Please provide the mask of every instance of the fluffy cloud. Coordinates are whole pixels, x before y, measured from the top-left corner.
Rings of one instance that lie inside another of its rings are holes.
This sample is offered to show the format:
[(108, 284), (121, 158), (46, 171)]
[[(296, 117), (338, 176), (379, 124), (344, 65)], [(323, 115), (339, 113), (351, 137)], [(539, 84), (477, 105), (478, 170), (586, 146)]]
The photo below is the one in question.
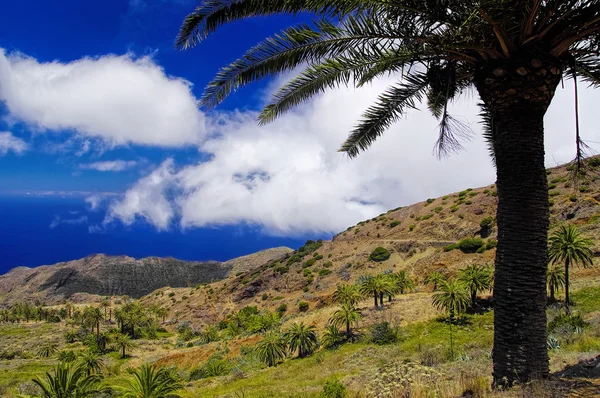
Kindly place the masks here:
[[(129, 189), (122, 200), (112, 203), (107, 220), (119, 219), (128, 224), (140, 218), (163, 230), (176, 222), (184, 228), (245, 223), (261, 226), (268, 234), (283, 235), (338, 232), (359, 221), (376, 215), (388, 209), (467, 188), (493, 183), (495, 173), (480, 135), (475, 101), (460, 102), (454, 106), (453, 113), (462, 116), (475, 132), (473, 141), (465, 143), (465, 152), (440, 161), (431, 154), (436, 137), (436, 123), (427, 112), (410, 112), (405, 119), (395, 125), (368, 151), (352, 160), (336, 152), (359, 115), (389, 82), (384, 80), (359, 90), (342, 90), (330, 92), (267, 126), (257, 127), (254, 113), (246, 112), (219, 115), (210, 122), (217, 135), (203, 144), (201, 150), (212, 155), (209, 161), (176, 169), (173, 162), (169, 160)], [(567, 89), (559, 91), (546, 119), (547, 165), (569, 161), (574, 155), (573, 141), (574, 119), (572, 90)], [(583, 89), (580, 97), (583, 138), (600, 142), (600, 132), (594, 121), (594, 105), (600, 101), (600, 94)]]
[(6, 155), (10, 151), (18, 154), (22, 153), (28, 149), (28, 144), (23, 140), (19, 138), (14, 136), (9, 132), (0, 132), (0, 155)]
[(94, 58), (83, 58), (69, 63), (53, 62), (43, 63), (21, 54), (7, 54), (0, 48), (0, 100), (6, 104), (12, 117), (25, 122), (41, 131), (50, 130), (71, 130), (85, 136), (98, 137), (112, 144), (119, 145), (131, 143), (145, 145), (168, 146), (181, 146), (199, 143), (205, 134), (204, 116), (197, 108), (196, 99), (190, 91), (190, 83), (183, 79), (167, 76), (162, 68), (149, 57), (137, 58), (130, 54), (120, 56), (110, 55)]
[(132, 161), (116, 160), (114, 161), (103, 161), (80, 165), (80, 168), (84, 169), (108, 172), (116, 172), (123, 171), (136, 166), (138, 161)]

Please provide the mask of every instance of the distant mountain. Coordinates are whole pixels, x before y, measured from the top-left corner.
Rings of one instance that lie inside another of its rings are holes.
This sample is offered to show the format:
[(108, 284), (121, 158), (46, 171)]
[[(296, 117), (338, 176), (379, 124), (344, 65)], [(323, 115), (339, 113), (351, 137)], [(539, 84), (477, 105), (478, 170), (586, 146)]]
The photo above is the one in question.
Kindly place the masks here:
[(285, 247), (280, 247), (259, 252), (222, 263), (215, 261), (195, 262), (183, 261), (172, 258), (149, 257), (137, 260), (126, 256), (107, 256), (102, 254), (92, 255), (78, 260), (33, 268), (18, 267), (5, 274), (0, 276), (0, 305), (9, 305), (13, 302), (18, 301), (39, 299), (47, 303), (53, 303), (68, 298), (77, 293), (106, 296), (125, 295), (137, 298), (163, 287), (184, 287), (221, 280), (233, 273), (250, 270), (268, 261), (280, 258), (293, 250)]

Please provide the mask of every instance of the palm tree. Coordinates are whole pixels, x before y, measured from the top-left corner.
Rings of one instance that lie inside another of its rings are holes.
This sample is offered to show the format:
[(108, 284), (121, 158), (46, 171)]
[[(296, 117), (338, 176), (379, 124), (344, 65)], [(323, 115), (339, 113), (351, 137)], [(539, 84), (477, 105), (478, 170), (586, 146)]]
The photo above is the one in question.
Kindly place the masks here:
[(286, 355), (286, 344), (283, 338), (278, 334), (272, 332), (267, 334), (264, 339), (257, 344), (256, 349), (257, 355), (260, 360), (264, 362), (269, 366), (274, 366), (280, 361), (284, 359)]
[(450, 281), (444, 281), (439, 287), (441, 292), (433, 294), (432, 299), (433, 304), (437, 309), (445, 311), (449, 314), (450, 335), (450, 345), (452, 359), (454, 357), (452, 329), (452, 325), (454, 322), (454, 317), (465, 311), (470, 301), (469, 298), (469, 293), (467, 289), (463, 284), (456, 280), (452, 280)]
[(292, 353), (298, 350), (298, 358), (303, 358), (311, 354), (318, 346), (318, 339), (314, 329), (316, 328), (312, 325), (308, 326), (303, 323), (294, 323), (287, 332), (284, 333), (284, 338), (287, 343), (289, 348)]
[(91, 350), (87, 350), (80, 354), (80, 360), (81, 366), (83, 366), (86, 371), (87, 375), (96, 374), (101, 374), (101, 368), (104, 364), (102, 358), (95, 352)]
[(156, 309), (156, 315), (159, 317), (161, 317), (163, 325), (165, 322), (165, 318), (168, 313), (168, 311), (166, 308), (160, 307)]
[(107, 320), (107, 315), (108, 309), (111, 309), (111, 315), (110, 319), (112, 322), (112, 312), (111, 303), (109, 299), (105, 298), (105, 299), (101, 301), (100, 305), (103, 309), (104, 307), (104, 317), (105, 323)]
[(334, 302), (342, 304), (348, 304), (353, 306), (357, 304), (362, 298), (357, 285), (351, 284), (343, 284), (337, 286), (336, 291), (333, 293), (332, 298)]
[(100, 386), (101, 377), (97, 375), (87, 375), (84, 368), (80, 366), (74, 366), (73, 364), (59, 363), (54, 369), (53, 373), (46, 372), (44, 378), (37, 377), (32, 380), (42, 391), (41, 398), (82, 398), (94, 396), (101, 394), (107, 390)]
[(470, 292), (471, 296), (471, 306), (475, 308), (477, 301), (477, 292), (484, 290), (489, 290), (492, 286), (492, 273), (489, 267), (477, 265), (470, 265), (458, 272), (458, 281), (464, 285)]
[[(395, 274), (389, 274), (390, 281), (393, 286), (393, 292), (399, 294), (403, 294), (409, 290), (414, 289), (414, 283), (412, 279), (406, 270), (402, 270)], [(392, 295), (389, 295), (389, 300), (391, 303)]]
[(433, 284), (433, 288), (435, 292), (441, 284), (445, 281), (447, 280), (446, 276), (440, 272), (438, 271), (434, 271), (428, 275), (425, 279), (424, 283), (427, 284)]
[(348, 304), (342, 304), (339, 309), (334, 312), (330, 321), (333, 325), (338, 326), (345, 325), (346, 329), (346, 337), (350, 339), (352, 335), (351, 326), (358, 323), (362, 316), (359, 310), (352, 306)]
[(86, 319), (89, 323), (90, 324), (96, 327), (96, 335), (98, 336), (100, 333), (100, 324), (103, 319), (104, 321), (104, 318), (101, 312), (100, 308), (94, 307), (87, 307), (84, 311), (84, 315)]
[(366, 296), (373, 296), (374, 300), (375, 308), (377, 308), (379, 301), (383, 307), (383, 299), (384, 295), (391, 295), (394, 291), (394, 285), (386, 275), (378, 275), (376, 276), (371, 276), (364, 279), (360, 285), (359, 288), (360, 293)]
[(119, 333), (115, 335), (114, 341), (116, 346), (122, 353), (122, 357), (125, 358), (126, 356), (126, 350), (127, 350), (133, 347), (133, 343), (128, 335), (120, 333)]
[(322, 345), (327, 349), (332, 349), (338, 347), (343, 340), (343, 335), (339, 329), (336, 325), (328, 325), (321, 339)]
[(40, 347), (37, 352), (38, 356), (42, 357), (43, 358), (48, 358), (57, 352), (57, 347), (58, 347), (56, 343), (49, 343)]
[(565, 272), (564, 268), (555, 264), (550, 264), (548, 270), (547, 277), (547, 281), (548, 289), (550, 293), (549, 303), (553, 303), (556, 302), (555, 293), (561, 289), (565, 286)]
[(571, 264), (576, 265), (579, 263), (586, 267), (593, 265), (593, 253), (591, 249), (593, 245), (593, 241), (589, 239), (582, 237), (577, 227), (571, 225), (562, 226), (552, 234), (549, 240), (549, 253), (550, 261), (554, 264), (560, 262), (564, 263), (565, 271), (565, 303), (567, 312), (570, 312), (569, 306), (570, 302), (569, 293), (569, 267)]
[[(437, 153), (443, 155), (458, 149), (467, 128), (449, 114), (447, 105), (472, 88), (478, 91), (481, 102), (484, 135), (496, 165), (498, 205), (497, 214), (498, 237), (494, 299), (494, 384), (498, 386), (549, 375), (549, 359), (546, 347), (546, 293), (547, 237), (549, 222), (548, 190), (544, 164), (544, 117), (561, 77), (578, 78), (598, 87), (600, 83), (598, 51), (600, 34), (600, 6), (596, 0), (482, 0), (478, 1), (416, 0), (273, 0), (203, 1), (184, 21), (175, 44), (184, 49), (194, 46), (225, 24), (247, 18), (285, 14), (314, 15), (315, 24), (302, 24), (285, 30), (248, 50), (244, 56), (221, 70), (207, 88), (200, 103), (207, 108), (215, 107), (232, 92), (260, 79), (301, 68), (302, 72), (279, 90), (259, 116), (260, 123), (268, 123), (300, 103), (334, 86), (363, 86), (383, 75), (398, 76), (398, 81), (382, 93), (351, 132), (341, 151), (353, 157), (365, 150), (395, 122), (425, 99), (432, 114), (440, 120)], [(584, 146), (576, 129), (576, 174), (582, 164)]]
[(126, 398), (176, 398), (180, 396), (174, 393), (183, 386), (176, 374), (169, 369), (152, 365), (144, 364), (139, 369), (131, 370), (132, 378), (128, 380), (128, 385), (121, 391), (119, 396)]

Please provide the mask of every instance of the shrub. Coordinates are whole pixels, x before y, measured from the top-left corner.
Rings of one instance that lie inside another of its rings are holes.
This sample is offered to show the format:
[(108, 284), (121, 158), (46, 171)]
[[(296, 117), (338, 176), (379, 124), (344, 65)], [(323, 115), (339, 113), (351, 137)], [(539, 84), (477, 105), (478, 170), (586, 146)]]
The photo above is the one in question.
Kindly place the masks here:
[(434, 209), (434, 210), (436, 213), (440, 213), (443, 209), (443, 207), (441, 206), (439, 206)]
[(260, 298), (264, 301), (266, 301), (268, 299), (268, 295), (267, 293), (263, 293), (262, 297)]
[(275, 268), (275, 272), (277, 272), (281, 275), (285, 274), (285, 273), (289, 272), (289, 266), (283, 265), (281, 265)]
[(394, 343), (399, 340), (399, 336), (398, 329), (393, 327), (387, 322), (380, 322), (372, 326), (371, 332), (371, 340), (376, 344), (381, 345)]
[(401, 222), (396, 220), (397, 221), (392, 221), (390, 224), (390, 228), (393, 228), (401, 224)]
[(421, 220), (425, 221), (426, 220), (431, 219), (429, 218), (433, 217), (434, 214), (430, 213), (431, 214), (427, 214), (421, 217)]
[(310, 267), (315, 264), (317, 260), (315, 258), (311, 258), (303, 263), (303, 268), (307, 268)]
[(323, 269), (319, 270), (319, 275), (322, 276), (330, 275), (332, 272), (331, 270), (327, 269)]
[(494, 217), (489, 216), (491, 217), (485, 217), (485, 218), (481, 220), (480, 225), (481, 228), (489, 228), (493, 225), (494, 221)]
[(588, 324), (584, 320), (581, 314), (576, 314), (570, 315), (564, 314), (560, 314), (551, 321), (548, 326), (548, 331), (552, 332), (562, 326), (567, 325), (575, 329), (583, 329)]
[(325, 268), (329, 268), (334, 264), (330, 261), (325, 262), (323, 265)]
[(549, 196), (551, 197), (559, 195), (561, 193), (557, 190), (551, 190), (553, 191), (549, 191)]
[(472, 201), (468, 200), (466, 201), (465, 202), (466, 205), (471, 205), (472, 203)]
[(303, 272), (303, 276), (306, 277), (310, 276), (312, 273), (312, 271), (308, 269), (304, 269)]
[(286, 312), (287, 310), (287, 305), (286, 303), (281, 303), (277, 309), (277, 312), (280, 314), (282, 314)]
[(552, 183), (550, 184), (548, 184), (548, 189), (551, 190), (555, 189), (557, 186), (556, 184)]
[(466, 238), (459, 241), (458, 246), (458, 247), (462, 252), (467, 253), (474, 253), (480, 248), (484, 245), (484, 241), (482, 239), (478, 238)]
[(458, 249), (458, 244), (456, 243), (448, 245), (447, 245), (443, 247), (443, 251), (446, 252), (451, 251), (457, 249)]
[(205, 378), (227, 375), (231, 369), (229, 361), (216, 357), (215, 357), (208, 360), (202, 367), (194, 369), (190, 372), (189, 381), (193, 381)]
[(174, 292), (170, 292), (168, 295), (168, 297), (172, 297), (176, 295), (175, 294)]
[(369, 258), (371, 261), (380, 262), (384, 261), (389, 259), (391, 255), (389, 251), (386, 249), (382, 247), (378, 247), (370, 254)]
[(412, 232), (416, 226), (415, 224), (411, 224), (410, 226), (409, 224), (409, 231), (410, 231)]
[(321, 393), (321, 397), (326, 398), (345, 398), (348, 396), (346, 388), (340, 381), (336, 380), (326, 382), (323, 388), (323, 392)]
[(573, 194), (569, 196), (569, 200), (572, 202), (576, 202), (577, 200), (577, 196), (574, 194)]
[(493, 239), (489, 239), (486, 243), (485, 247), (487, 251), (497, 247), (497, 240)]
[(308, 311), (309, 307), (309, 303), (304, 301), (302, 301), (298, 303), (298, 305), (299, 311), (304, 312)]
[(455, 212), (459, 209), (458, 205), (453, 205), (450, 209), (450, 211), (454, 213)]

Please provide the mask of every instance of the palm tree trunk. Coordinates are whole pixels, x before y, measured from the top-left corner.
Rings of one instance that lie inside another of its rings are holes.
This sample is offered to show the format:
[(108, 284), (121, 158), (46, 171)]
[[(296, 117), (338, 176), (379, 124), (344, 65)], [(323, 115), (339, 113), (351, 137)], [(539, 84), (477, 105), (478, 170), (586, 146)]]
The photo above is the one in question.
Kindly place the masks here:
[(473, 289), (471, 292), (471, 304), (472, 308), (474, 308), (476, 307), (477, 299), (477, 291)]
[(494, 304), (494, 321), (493, 374), (495, 387), (501, 387), (541, 377), (547, 377), (549, 373), (549, 358), (546, 345), (547, 336), (546, 323), (546, 275), (548, 259), (547, 246), (549, 219), (548, 188), (544, 160), (544, 136), (543, 119), (561, 75), (561, 64), (555, 60), (539, 60), (527, 55), (519, 59), (514, 57), (510, 64), (479, 70), (476, 75), (476, 84), (489, 116), (497, 174), (497, 187), (498, 205), (497, 212), (498, 242), (495, 265)]
[(374, 294), (374, 300), (375, 308), (378, 308), (378, 295), (376, 291)]
[(570, 314), (570, 309), (569, 304), (570, 306), (569, 289), (569, 261), (568, 257), (565, 261), (565, 305), (567, 314)]
[(554, 303), (556, 301), (555, 297), (555, 293), (554, 284), (550, 284), (550, 303)]
[(380, 306), (383, 307), (384, 305), (384, 293), (382, 292), (380, 292), (379, 296), (380, 302)]
[(350, 338), (351, 331), (350, 326), (350, 321), (348, 320), (346, 320), (346, 334), (347, 338)]

